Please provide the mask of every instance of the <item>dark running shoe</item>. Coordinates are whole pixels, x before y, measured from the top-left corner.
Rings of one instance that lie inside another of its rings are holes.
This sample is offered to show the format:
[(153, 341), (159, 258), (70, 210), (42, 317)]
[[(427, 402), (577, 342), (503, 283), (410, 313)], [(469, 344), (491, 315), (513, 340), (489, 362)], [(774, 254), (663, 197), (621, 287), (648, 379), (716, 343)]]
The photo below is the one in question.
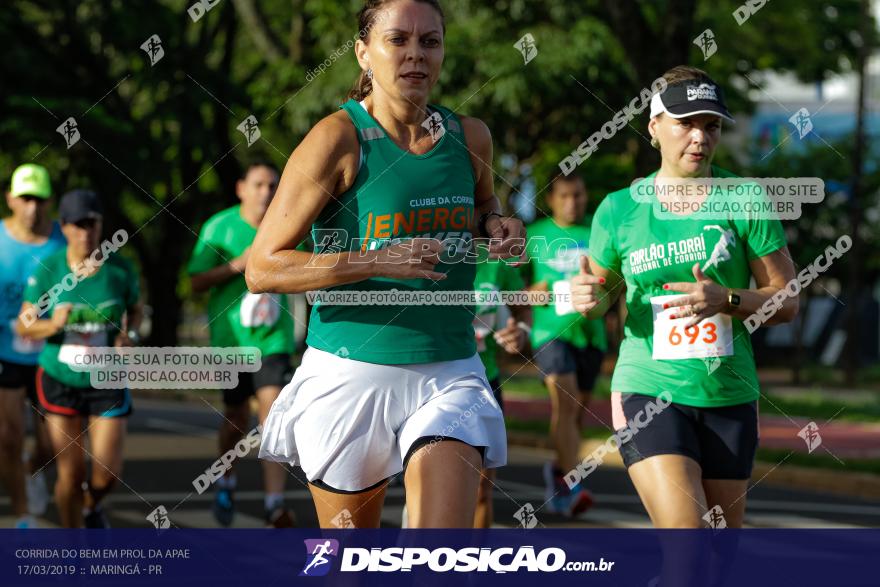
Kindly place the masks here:
[(267, 527), (282, 528), (291, 528), (296, 527), (296, 521), (292, 512), (282, 505), (271, 510), (266, 510), (265, 515)]
[(228, 527), (232, 524), (234, 516), (234, 499), (232, 489), (221, 488), (216, 491), (215, 498), (213, 505), (213, 513), (216, 520), (222, 527)]
[(89, 511), (84, 516), (84, 524), (87, 529), (103, 529), (110, 528), (110, 525), (102, 507), (97, 508)]

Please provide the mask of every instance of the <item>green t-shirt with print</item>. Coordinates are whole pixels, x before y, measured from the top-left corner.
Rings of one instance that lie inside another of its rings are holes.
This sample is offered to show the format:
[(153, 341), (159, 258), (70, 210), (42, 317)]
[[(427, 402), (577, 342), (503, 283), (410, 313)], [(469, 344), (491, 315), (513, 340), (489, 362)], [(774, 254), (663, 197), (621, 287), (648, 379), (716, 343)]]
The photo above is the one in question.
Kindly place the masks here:
[[(494, 332), (505, 328), (509, 310), (504, 306), (477, 303), (475, 307), (474, 329), (477, 340), (477, 349), (486, 371), (487, 379), (491, 381), (500, 375), (496, 360), (498, 345), (493, 336)], [(502, 292), (516, 292), (524, 289), (524, 283), (518, 269), (511, 266), (501, 260), (486, 260), (477, 263), (474, 290), (482, 294), (496, 295)]]
[[(760, 396), (751, 342), (743, 321), (731, 318), (733, 354), (719, 357), (697, 358), (653, 359), (654, 343), (654, 312), (649, 298), (678, 293), (664, 290), (663, 285), (669, 282), (694, 282), (693, 265), (698, 262), (708, 278), (723, 286), (731, 288), (749, 288), (751, 274), (749, 262), (783, 248), (786, 244), (783, 228), (778, 220), (716, 218), (707, 220), (684, 217), (676, 219), (658, 219), (651, 201), (638, 202), (628, 188), (609, 194), (601, 203), (593, 220), (590, 247), (592, 258), (599, 265), (622, 275), (625, 281), (628, 314), (625, 326), (625, 333), (612, 381), (612, 390), (656, 396), (665, 391), (669, 392), (673, 402), (698, 407), (718, 407), (751, 402)], [(724, 178), (737, 176), (713, 166), (713, 177)], [(678, 344), (692, 339), (688, 336), (674, 339), (671, 332), (669, 340)], [(643, 180), (653, 183), (656, 172)], [(697, 336), (704, 336), (703, 330), (696, 330)]]
[[(82, 363), (83, 347), (102, 347), (113, 346), (116, 338), (121, 331), (123, 317), (127, 309), (135, 304), (139, 297), (139, 286), (138, 277), (128, 261), (113, 253), (93, 275), (77, 281), (71, 289), (62, 288), (56, 299), (51, 302), (42, 318), (50, 319), (58, 305), (70, 305), (71, 309), (66, 323), (62, 331), (47, 339), (39, 357), (39, 365), (53, 378), (67, 385), (84, 388), (90, 387), (90, 373), (74, 371), (69, 365)], [(26, 302), (38, 306), (41, 297), (57, 284), (68, 285), (72, 271), (67, 262), (67, 246), (45, 258), (28, 281), (24, 296)]]
[[(531, 267), (531, 283), (545, 281), (550, 292), (554, 292), (554, 284), (567, 281), (579, 272), (579, 259), (581, 255), (589, 255), (590, 226), (579, 224), (562, 228), (550, 217), (536, 221), (527, 227), (528, 240), (527, 246)], [(532, 348), (537, 349), (542, 345), (556, 339), (566, 341), (578, 348), (592, 346), (605, 352), (607, 347), (604, 319), (588, 320), (571, 308), (565, 313), (560, 314), (556, 304), (533, 306), (533, 327), (531, 336)]]
[[(208, 311), (211, 345), (218, 347), (254, 347), (260, 350), (263, 357), (276, 353), (291, 354), (294, 349), (292, 316), (288, 308), (287, 296), (278, 294), (253, 294), (249, 292), (243, 275), (238, 275), (210, 289)], [(216, 214), (207, 220), (203, 226), (187, 268), (188, 274), (193, 275), (207, 271), (228, 262), (241, 255), (252, 243), (258, 230), (246, 222), (240, 214), (240, 206), (234, 206)]]

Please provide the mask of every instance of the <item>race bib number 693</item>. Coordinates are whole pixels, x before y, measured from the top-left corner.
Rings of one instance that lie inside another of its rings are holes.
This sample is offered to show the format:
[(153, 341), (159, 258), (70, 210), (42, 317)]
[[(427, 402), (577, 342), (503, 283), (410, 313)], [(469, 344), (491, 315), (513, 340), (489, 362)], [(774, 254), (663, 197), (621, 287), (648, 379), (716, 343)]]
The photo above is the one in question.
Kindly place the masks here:
[(733, 354), (732, 322), (729, 315), (719, 313), (692, 326), (685, 327), (690, 317), (672, 319), (669, 317), (682, 309), (674, 307), (664, 310), (662, 304), (684, 297), (680, 294), (651, 297), (653, 319), (653, 351), (652, 358), (656, 360), (674, 360), (728, 356)]

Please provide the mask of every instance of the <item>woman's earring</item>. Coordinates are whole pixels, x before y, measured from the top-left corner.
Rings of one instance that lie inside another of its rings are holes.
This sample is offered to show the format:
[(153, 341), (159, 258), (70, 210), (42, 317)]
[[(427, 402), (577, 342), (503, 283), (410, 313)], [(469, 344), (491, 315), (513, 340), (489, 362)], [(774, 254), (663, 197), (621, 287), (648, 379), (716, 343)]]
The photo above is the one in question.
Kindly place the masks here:
[(373, 77), (373, 73), (371, 68), (369, 68), (366, 73), (366, 77), (369, 79), (372, 79)]
[(650, 143), (653, 148), (658, 149), (660, 148), (660, 144), (657, 138), (656, 137), (652, 137), (651, 142), (652, 143)]

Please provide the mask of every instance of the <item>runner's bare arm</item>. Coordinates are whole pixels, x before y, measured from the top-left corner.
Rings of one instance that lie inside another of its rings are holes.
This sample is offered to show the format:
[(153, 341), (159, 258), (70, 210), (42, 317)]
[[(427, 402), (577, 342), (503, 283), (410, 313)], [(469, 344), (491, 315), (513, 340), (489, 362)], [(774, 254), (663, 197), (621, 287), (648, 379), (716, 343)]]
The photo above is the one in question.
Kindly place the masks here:
[[(533, 313), (530, 305), (509, 305), (508, 307), (512, 315), (518, 322), (522, 322), (530, 328), (533, 326)], [(524, 294), (528, 292), (528, 290), (523, 290)]]
[[(527, 344), (530, 332), (533, 325), (532, 311), (530, 305), (507, 305), (512, 317), (508, 319), (506, 326), (502, 329), (497, 331), (494, 336), (497, 343), (508, 353), (515, 354), (522, 352)], [(521, 292), (528, 293), (525, 289)]]
[[(728, 307), (728, 313), (737, 318), (744, 319), (754, 313), (769, 299), (778, 292), (782, 291), (791, 280), (796, 279), (796, 274), (794, 266), (787, 246), (768, 255), (756, 259), (750, 262), (751, 271), (756, 281), (757, 289), (753, 290), (745, 289), (734, 290), (741, 298), (741, 303), (738, 309), (734, 310)], [(798, 296), (786, 296), (781, 308), (764, 324), (773, 325), (789, 322), (795, 318), (799, 309), (799, 301)]]
[[(782, 324), (793, 320), (799, 309), (798, 297), (785, 294), (784, 290), (789, 282), (796, 279), (794, 266), (787, 246), (776, 251), (750, 261), (750, 268), (757, 285), (757, 289), (733, 289), (741, 301), (739, 306), (731, 306), (728, 302), (728, 288), (716, 283), (702, 275), (694, 282), (674, 282), (666, 284), (666, 289), (687, 294), (669, 302), (668, 307), (691, 306), (695, 312), (688, 326), (718, 313), (726, 313), (734, 317), (744, 320), (757, 313), (765, 303), (776, 295), (779, 295), (781, 305), (773, 315), (763, 324), (768, 325)], [(694, 270), (696, 274), (699, 268), (697, 263)]]
[(242, 255), (223, 264), (203, 272), (194, 274), (190, 276), (191, 286), (194, 293), (202, 293), (212, 288), (244, 273), (250, 247)]
[(142, 302), (138, 301), (126, 310), (126, 331), (132, 331), (130, 330), (138, 331), (142, 323), (144, 312), (144, 307)]
[(529, 261), (522, 265), (521, 274), (526, 285), (525, 290), (528, 294), (532, 305), (547, 305), (550, 299), (549, 292), (549, 283), (545, 280), (534, 282), (534, 268), (531, 262), (531, 257)]
[(580, 273), (571, 279), (572, 286), (571, 290), (572, 300), (575, 309), (589, 319), (595, 319), (603, 317), (613, 305), (623, 290), (623, 279), (619, 272), (602, 266), (595, 262), (592, 258), (582, 257)]
[(124, 328), (121, 329), (113, 344), (118, 347), (123, 346), (128, 347), (135, 346), (135, 342), (130, 338), (128, 333), (132, 331), (138, 332), (143, 316), (143, 307), (142, 303), (138, 302), (127, 308), (124, 320)]
[[(403, 244), (374, 251), (315, 254), (294, 250), (306, 236), (312, 224), (330, 200), (342, 194), (354, 184), (358, 171), (359, 145), (355, 129), (345, 113), (340, 111), (325, 118), (313, 128), (289, 158), (272, 202), (259, 228), (247, 262), (245, 276), (249, 290), (253, 292), (298, 293), (361, 281), (372, 277), (383, 276), (403, 279), (427, 277), (438, 281), (446, 276), (433, 270), (438, 258), (439, 242), (432, 246), (426, 257), (425, 250)], [(339, 214), (352, 214), (350, 210), (343, 209)], [(347, 235), (352, 240), (359, 235)]]
[[(501, 214), (501, 204), (494, 190), (494, 174), (492, 169), (493, 151), (491, 132), (481, 120), (470, 117), (461, 117), (462, 125), (475, 176), (474, 219), (472, 234), (476, 237), (487, 236), (479, 233), (479, 220), (483, 214), (490, 212)], [(518, 219), (511, 217), (500, 218), (493, 216), (486, 223), (486, 231), (494, 238), (502, 238), (502, 245), (490, 247), (490, 253), (493, 257), (506, 258), (520, 256), (524, 251), (526, 231), (522, 222)]]
[(501, 204), (494, 191), (493, 170), (492, 172), (493, 150), (491, 131), (480, 119), (462, 116), (461, 120), (467, 148), (471, 159), (475, 180), (474, 211), (474, 225), (471, 232), (476, 236), (480, 236), (476, 224), (482, 214), (489, 212), (501, 213)]
[(60, 305), (55, 308), (51, 317), (45, 319), (36, 317), (39, 315), (36, 306), (27, 302), (24, 302), (20, 311), (18, 320), (15, 328), (18, 335), (24, 337), (36, 340), (43, 340), (55, 335), (62, 330), (69, 314), (71, 305)]

